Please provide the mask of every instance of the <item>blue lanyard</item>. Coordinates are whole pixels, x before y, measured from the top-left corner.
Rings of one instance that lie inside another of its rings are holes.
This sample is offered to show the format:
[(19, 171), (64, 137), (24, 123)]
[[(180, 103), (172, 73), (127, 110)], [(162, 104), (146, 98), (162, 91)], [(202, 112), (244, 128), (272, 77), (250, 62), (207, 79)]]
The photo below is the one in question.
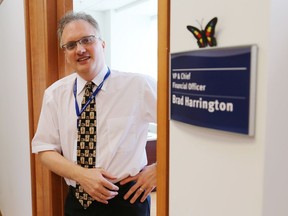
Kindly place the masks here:
[(84, 111), (86, 108), (96, 96), (97, 94), (101, 89), (103, 85), (105, 80), (109, 77), (110, 73), (110, 69), (108, 67), (108, 70), (103, 80), (96, 89), (82, 108), (81, 110), (80, 110), (78, 105), (76, 96), (77, 92), (77, 78), (76, 78), (74, 83), (73, 92), (75, 100), (75, 107), (77, 116), (80, 117), (80, 116)]

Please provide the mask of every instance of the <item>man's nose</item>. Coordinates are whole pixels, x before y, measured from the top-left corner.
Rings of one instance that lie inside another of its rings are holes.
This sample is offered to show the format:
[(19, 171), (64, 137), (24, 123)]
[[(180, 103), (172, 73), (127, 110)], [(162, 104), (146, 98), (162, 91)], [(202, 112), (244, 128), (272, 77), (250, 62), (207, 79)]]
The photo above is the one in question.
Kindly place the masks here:
[(81, 52), (82, 53), (86, 51), (85, 47), (79, 42), (77, 42), (76, 45), (77, 52)]

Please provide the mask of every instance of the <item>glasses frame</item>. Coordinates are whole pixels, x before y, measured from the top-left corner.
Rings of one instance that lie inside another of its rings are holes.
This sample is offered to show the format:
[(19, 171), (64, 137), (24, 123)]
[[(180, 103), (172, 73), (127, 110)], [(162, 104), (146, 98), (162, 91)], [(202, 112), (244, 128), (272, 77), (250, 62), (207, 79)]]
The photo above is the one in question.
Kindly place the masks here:
[[(78, 43), (83, 46), (84, 44), (84, 46), (87, 45), (94, 43), (96, 40), (97, 39), (101, 39), (98, 35), (98, 37), (95, 35), (87, 35), (89, 36), (85, 36), (76, 41), (70, 41), (65, 44), (61, 46), (61, 50), (62, 49), (65, 51), (70, 51), (74, 50), (77, 46), (77, 42)], [(88, 43), (83, 43), (83, 40), (88, 38), (95, 38), (95, 40)], [(73, 46), (70, 50), (70, 47), (68, 50), (67, 46), (70, 44), (73, 44)]]

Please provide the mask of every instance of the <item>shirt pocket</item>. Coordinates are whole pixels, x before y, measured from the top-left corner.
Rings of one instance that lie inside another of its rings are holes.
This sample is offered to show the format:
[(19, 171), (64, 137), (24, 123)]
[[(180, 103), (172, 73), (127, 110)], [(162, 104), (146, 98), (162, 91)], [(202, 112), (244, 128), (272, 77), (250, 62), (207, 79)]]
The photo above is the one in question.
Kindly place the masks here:
[(108, 143), (110, 151), (115, 153), (116, 152), (124, 152), (131, 151), (134, 149), (136, 140), (135, 123), (135, 117), (131, 116), (126, 117), (112, 118), (107, 121), (108, 131), (108, 139), (109, 143)]

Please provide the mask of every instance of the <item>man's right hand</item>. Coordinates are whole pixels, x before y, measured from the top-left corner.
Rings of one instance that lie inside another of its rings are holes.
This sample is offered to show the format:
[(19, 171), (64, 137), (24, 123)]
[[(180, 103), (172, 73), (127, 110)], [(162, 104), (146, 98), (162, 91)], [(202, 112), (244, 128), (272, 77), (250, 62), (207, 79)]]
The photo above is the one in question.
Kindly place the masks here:
[(97, 168), (91, 169), (84, 168), (68, 160), (56, 151), (44, 151), (39, 153), (38, 155), (42, 163), (49, 169), (53, 172), (62, 177), (74, 180), (80, 184), (89, 195), (99, 202), (107, 204), (109, 199), (111, 199), (117, 195), (119, 188), (109, 181), (117, 179), (116, 177), (110, 174), (106, 171), (101, 168)]
[(108, 173), (108, 172), (101, 168), (97, 168), (89, 169), (80, 167), (82, 168), (81, 172), (76, 176), (78, 176), (75, 180), (80, 184), (89, 195), (99, 202), (106, 204), (108, 204), (108, 200), (109, 200), (115, 197), (118, 193), (119, 188), (117, 186), (110, 182), (111, 181), (116, 179), (116, 177)]

